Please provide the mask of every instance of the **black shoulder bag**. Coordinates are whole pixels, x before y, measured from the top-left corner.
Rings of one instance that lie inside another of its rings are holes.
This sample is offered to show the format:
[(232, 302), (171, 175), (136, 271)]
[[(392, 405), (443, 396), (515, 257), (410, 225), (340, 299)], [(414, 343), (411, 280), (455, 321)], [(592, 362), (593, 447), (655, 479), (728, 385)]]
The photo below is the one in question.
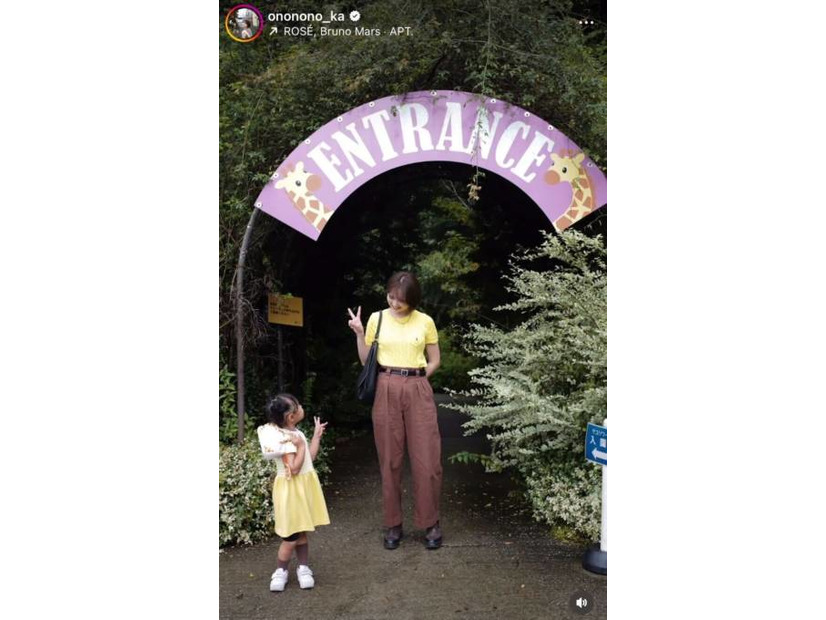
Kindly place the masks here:
[(378, 324), (374, 340), (369, 351), (362, 370), (358, 378), (356, 391), (358, 399), (364, 402), (372, 403), (374, 399), (375, 395), (377, 381), (378, 369), (377, 352), (378, 354), (378, 341), (383, 312), (379, 312)]

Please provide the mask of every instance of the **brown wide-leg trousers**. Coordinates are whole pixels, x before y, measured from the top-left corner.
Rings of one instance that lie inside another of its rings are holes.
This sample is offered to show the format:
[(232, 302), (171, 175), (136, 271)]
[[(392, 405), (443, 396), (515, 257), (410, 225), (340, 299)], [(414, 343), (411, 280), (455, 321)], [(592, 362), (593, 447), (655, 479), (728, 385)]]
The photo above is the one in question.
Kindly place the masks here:
[(383, 509), (383, 522), (385, 527), (392, 527), (402, 523), (401, 479), (406, 439), (412, 474), (414, 507), (414, 527), (422, 529), (434, 525), (439, 519), (439, 504), (442, 482), (441, 441), (432, 389), (426, 377), (404, 376), (380, 372), (372, 412), (373, 425), (382, 481)]

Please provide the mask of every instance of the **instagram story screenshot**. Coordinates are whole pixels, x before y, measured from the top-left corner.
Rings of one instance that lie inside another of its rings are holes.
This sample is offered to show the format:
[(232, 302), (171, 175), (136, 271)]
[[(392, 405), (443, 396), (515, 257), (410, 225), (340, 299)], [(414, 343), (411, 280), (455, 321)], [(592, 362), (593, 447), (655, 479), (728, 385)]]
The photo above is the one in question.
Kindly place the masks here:
[[(824, 338), (817, 163), (823, 159), (822, 19), (814, 4), (671, 3), (594, 0), (475, 0), (231, 1), (77, 7), (48, 0), (14, 10), (4, 37), (3, 232), (5, 472), (6, 617), (429, 620), (623, 618), (639, 620), (816, 616), (823, 551), (819, 435)], [(608, 226), (609, 158), (613, 215)], [(608, 477), (608, 418), (613, 446)]]
[(379, 1), (348, 3), (221, 3), (219, 37), (220, 294), (219, 311), (219, 539), (220, 617), (228, 619), (283, 618), (605, 618), (607, 614), (607, 20), (605, 2)]

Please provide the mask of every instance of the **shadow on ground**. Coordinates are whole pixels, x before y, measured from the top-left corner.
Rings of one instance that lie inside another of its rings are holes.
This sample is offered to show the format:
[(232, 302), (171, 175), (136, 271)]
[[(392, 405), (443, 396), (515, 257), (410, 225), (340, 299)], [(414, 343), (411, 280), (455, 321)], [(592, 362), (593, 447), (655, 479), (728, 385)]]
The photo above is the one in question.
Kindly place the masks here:
[[(290, 580), (284, 593), (269, 593), (269, 577), (274, 570), (279, 538), (252, 546), (227, 548), (220, 553), (220, 619), (237, 620), (312, 618), (316, 620), (339, 618), (409, 620), (454, 618), (518, 618), (547, 619), (580, 617), (571, 607), (571, 598), (577, 593), (587, 593), (593, 605), (587, 618), (606, 618), (606, 577), (590, 573), (581, 568), (583, 548), (552, 541), (546, 528), (532, 521), (526, 504), (510, 491), (514, 488), (506, 474), (485, 474), (481, 465), (450, 464), (447, 457), (461, 451), (484, 451), (484, 437), (462, 437), (461, 414), (439, 407), (439, 422), (443, 440), (444, 481), (441, 510), (445, 544), (440, 550), (428, 551), (423, 546), (424, 532), (405, 528), (405, 537), (397, 550), (389, 551), (382, 547), (380, 482), (373, 439), (369, 434), (336, 447), (332, 476), (324, 489), (332, 524), (310, 534), (310, 562), (317, 583), (313, 590), (300, 590), (295, 579), (295, 559), (290, 567)], [(405, 470), (405, 520), (412, 526), (412, 507), (409, 471)]]

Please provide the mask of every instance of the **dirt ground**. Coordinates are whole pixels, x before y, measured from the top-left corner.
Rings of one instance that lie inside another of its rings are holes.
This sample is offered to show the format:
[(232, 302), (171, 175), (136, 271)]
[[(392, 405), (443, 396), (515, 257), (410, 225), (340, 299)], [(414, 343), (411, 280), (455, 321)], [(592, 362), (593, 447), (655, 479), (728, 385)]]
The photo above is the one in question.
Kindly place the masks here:
[[(483, 451), (484, 437), (462, 437), (460, 414), (439, 407), (439, 421), (443, 439), (444, 480), (441, 511), (444, 542), (442, 549), (426, 550), (423, 545), (424, 532), (413, 530), (409, 471), (405, 471), (405, 536), (399, 549), (389, 551), (382, 547), (380, 479), (372, 436), (366, 435), (338, 446), (334, 452), (333, 473), (324, 490), (332, 523), (310, 534), (310, 565), (317, 581), (314, 590), (300, 590), (295, 577), (295, 559), (290, 566), (290, 579), (283, 593), (271, 593), (268, 586), (280, 541), (276, 537), (254, 546), (228, 548), (220, 553), (220, 618), (230, 620), (285, 619), (298, 618), (318, 620), (339, 618), (404, 620), (462, 618), (606, 618), (607, 578), (584, 570), (581, 566), (583, 548), (552, 541), (546, 528), (531, 519), (524, 501), (510, 492), (513, 487), (506, 474), (485, 474), (481, 465), (449, 464), (447, 457), (463, 450)], [(591, 602), (586, 615), (571, 602), (582, 595)]]

